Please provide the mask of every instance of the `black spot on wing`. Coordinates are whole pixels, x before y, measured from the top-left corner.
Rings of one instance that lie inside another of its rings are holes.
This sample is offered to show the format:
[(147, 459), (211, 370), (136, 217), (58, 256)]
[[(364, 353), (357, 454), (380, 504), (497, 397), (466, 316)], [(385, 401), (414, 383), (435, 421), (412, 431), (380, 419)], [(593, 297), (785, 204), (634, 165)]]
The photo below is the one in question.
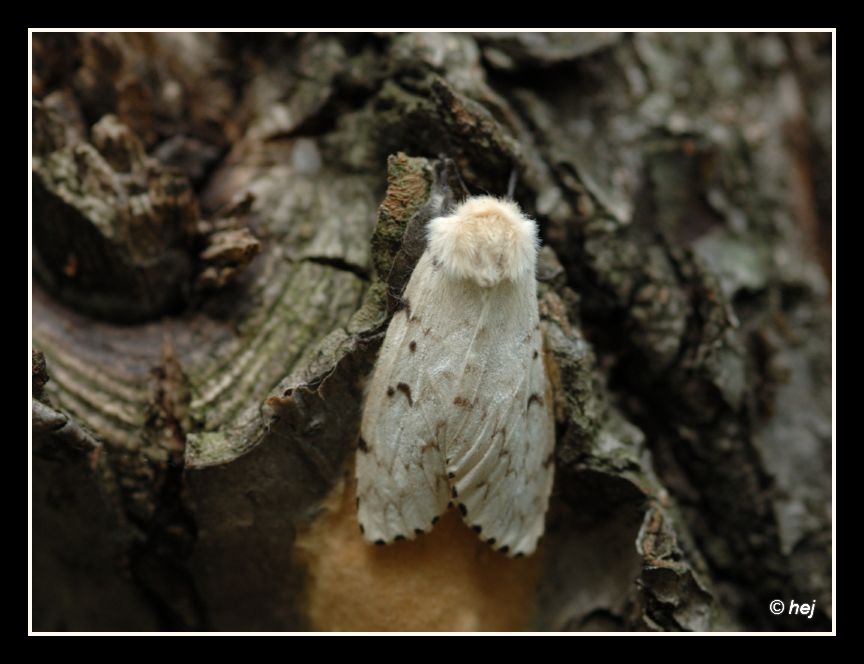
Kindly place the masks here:
[(417, 346), (416, 342), (412, 340), (409, 345), (409, 348), (412, 353), (415, 352), (416, 352), (416, 348)]
[(413, 406), (413, 401), (411, 393), (411, 388), (405, 382), (401, 382), (397, 384), (397, 389), (405, 395), (409, 402), (409, 406)]
[(388, 386), (387, 391), (387, 395), (388, 397), (392, 397), (395, 393), (395, 389), (391, 386)]
[(532, 393), (529, 398), (527, 404), (526, 408), (530, 408), (532, 403), (536, 403), (541, 406), (542, 406), (544, 402), (542, 397), (536, 393)]

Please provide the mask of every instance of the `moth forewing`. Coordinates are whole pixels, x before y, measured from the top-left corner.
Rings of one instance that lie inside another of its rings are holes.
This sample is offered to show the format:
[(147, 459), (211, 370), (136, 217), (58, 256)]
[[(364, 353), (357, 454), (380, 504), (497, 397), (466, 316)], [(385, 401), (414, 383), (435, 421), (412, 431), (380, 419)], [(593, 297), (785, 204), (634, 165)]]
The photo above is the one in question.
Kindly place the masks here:
[(357, 456), (358, 518), (366, 540), (381, 543), (413, 538), (429, 530), (450, 504), (458, 509), (464, 521), (497, 549), (510, 555), (532, 554), (544, 528), (544, 518), (551, 490), (554, 425), (547, 393), (534, 273), (538, 235), (535, 223), (523, 216), (514, 203), (486, 196), (466, 200), (452, 215), (430, 221), (428, 244), (405, 289), (402, 308), (392, 318), (370, 383), (364, 410)]

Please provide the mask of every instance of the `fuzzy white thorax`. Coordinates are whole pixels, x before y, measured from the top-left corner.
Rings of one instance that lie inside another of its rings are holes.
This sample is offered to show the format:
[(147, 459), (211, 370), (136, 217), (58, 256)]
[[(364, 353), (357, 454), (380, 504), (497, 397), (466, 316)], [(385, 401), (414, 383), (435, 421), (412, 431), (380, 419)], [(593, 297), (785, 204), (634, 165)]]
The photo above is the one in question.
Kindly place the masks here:
[(447, 275), (455, 279), (468, 279), (483, 287), (492, 287), (505, 280), (516, 282), (528, 278), (534, 278), (538, 241), (536, 223), (525, 216), (514, 202), (489, 196), (468, 198), (451, 215), (434, 219), (429, 224), (429, 251)]

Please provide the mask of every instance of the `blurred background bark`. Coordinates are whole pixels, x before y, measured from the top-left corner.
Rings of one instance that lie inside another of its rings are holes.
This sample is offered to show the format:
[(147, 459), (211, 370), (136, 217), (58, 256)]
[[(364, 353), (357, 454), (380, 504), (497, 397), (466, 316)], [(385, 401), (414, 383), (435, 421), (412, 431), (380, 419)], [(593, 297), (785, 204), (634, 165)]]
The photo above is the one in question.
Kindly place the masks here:
[[(121, 34), (34, 33), (33, 38), (33, 629), (38, 630), (546, 629), (551, 630), (822, 630), (831, 628), (831, 241), (832, 37), (830, 33), (520, 34)], [(435, 191), (455, 200), (471, 192), (503, 195), (513, 168), (520, 174), (514, 198), (539, 223), (544, 244), (538, 277), (547, 354), (556, 395), (556, 482), (542, 550), (527, 561), (508, 561), (452, 518), (424, 538), (382, 549), (363, 546), (353, 515), (352, 472), (363, 387), (388, 320), (387, 298), (409, 275)], [(773, 599), (816, 604), (812, 617), (768, 611)]]

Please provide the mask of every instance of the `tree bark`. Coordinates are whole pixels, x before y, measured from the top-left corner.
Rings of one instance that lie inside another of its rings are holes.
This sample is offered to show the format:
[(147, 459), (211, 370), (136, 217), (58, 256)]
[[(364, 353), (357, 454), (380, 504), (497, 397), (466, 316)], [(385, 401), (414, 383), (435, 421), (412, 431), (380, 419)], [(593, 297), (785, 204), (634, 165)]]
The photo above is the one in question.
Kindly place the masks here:
[[(33, 34), (33, 630), (825, 630), (831, 628), (831, 35), (827, 34), (119, 34)], [(353, 460), (365, 384), (398, 295), (423, 247), (425, 221), (470, 193), (504, 194), (513, 169), (519, 174), (514, 198), (542, 229), (538, 293), (557, 424), (555, 487), (541, 551), (525, 561), (506, 560), (450, 516), (423, 539), (382, 548), (363, 545), (354, 516)], [(811, 616), (768, 610), (774, 599), (816, 604)]]

